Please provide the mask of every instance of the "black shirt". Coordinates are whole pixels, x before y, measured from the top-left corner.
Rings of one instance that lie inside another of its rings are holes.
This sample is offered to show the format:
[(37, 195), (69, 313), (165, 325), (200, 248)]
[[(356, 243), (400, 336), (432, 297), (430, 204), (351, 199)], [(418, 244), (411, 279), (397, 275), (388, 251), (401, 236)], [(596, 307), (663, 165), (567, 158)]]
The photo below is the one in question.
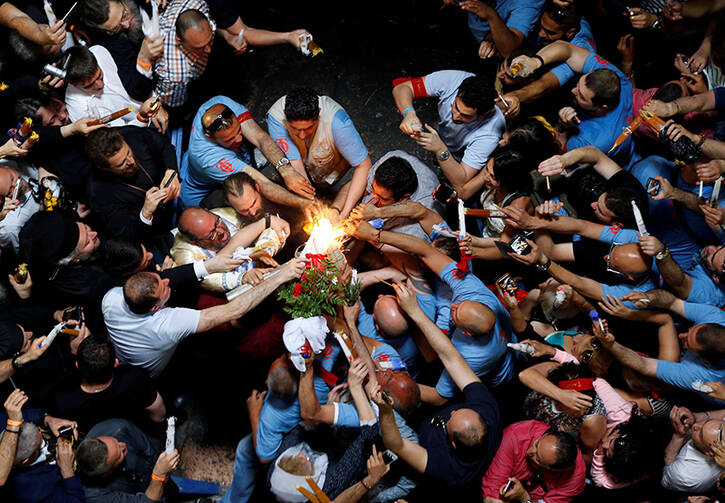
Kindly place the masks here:
[[(502, 429), (498, 404), (488, 389), (481, 381), (470, 383), (463, 391), (465, 398), (463, 402), (446, 407), (423, 422), (419, 430), (420, 445), (426, 448), (428, 452), (428, 460), (424, 474), (429, 476), (446, 485), (452, 486), (465, 484), (487, 467), (495, 455), (502, 437)], [(431, 419), (439, 417), (446, 422), (450, 419), (451, 412), (463, 408), (472, 409), (480, 415), (487, 425), (487, 433), (484, 438), (481, 457), (471, 461), (464, 461), (457, 457), (443, 428), (431, 423)]]

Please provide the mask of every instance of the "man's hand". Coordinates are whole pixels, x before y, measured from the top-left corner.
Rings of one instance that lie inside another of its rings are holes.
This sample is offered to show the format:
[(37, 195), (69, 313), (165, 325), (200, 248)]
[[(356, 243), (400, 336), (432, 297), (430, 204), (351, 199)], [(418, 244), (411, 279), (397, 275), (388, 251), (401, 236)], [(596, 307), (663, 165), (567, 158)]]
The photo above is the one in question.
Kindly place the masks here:
[(295, 193), (308, 200), (314, 200), (316, 193), (315, 189), (309, 181), (306, 176), (299, 173), (292, 166), (286, 166), (280, 169), (279, 174), (281, 175), (286, 186), (291, 192)]
[(422, 131), (423, 126), (415, 111), (416, 110), (408, 110), (404, 116), (399, 126), (401, 131), (408, 135), (413, 135), (418, 133)]
[(535, 358), (542, 357), (553, 357), (556, 352), (556, 348), (531, 339), (527, 339), (520, 342), (523, 344), (527, 344), (531, 345), (535, 349), (535, 353), (531, 356)]
[(478, 54), (480, 59), (488, 59), (493, 57), (498, 54), (498, 50), (493, 41), (488, 40), (484, 40), (479, 44)]
[(533, 241), (526, 239), (527, 242), (531, 248), (530, 252), (525, 255), (521, 255), (511, 252), (506, 253), (515, 260), (524, 264), (531, 266), (537, 263), (544, 265), (549, 259), (546, 255), (543, 254), (537, 244)]
[(355, 326), (358, 318), (361, 312), (361, 306), (360, 301), (356, 301), (352, 306), (344, 305), (343, 308), (343, 315), (344, 319), (348, 326), (352, 325)]
[(491, 16), (494, 11), (491, 7), (485, 4), (479, 0), (462, 0), (459, 5), (462, 10), (472, 13), (483, 19), (487, 19)]
[(695, 421), (694, 415), (688, 408), (684, 407), (674, 406), (671, 410), (669, 415), (671, 424), (673, 428), (675, 435), (682, 437), (687, 437), (690, 435), (691, 429)]
[(506, 94), (502, 96), (506, 103), (502, 101), (501, 97), (496, 97), (493, 102), (500, 108), (506, 118), (514, 118), (518, 116), (520, 111), (520, 102), (519, 98), (515, 95), (511, 94)]
[(75, 475), (73, 467), (75, 460), (75, 454), (69, 441), (65, 439), (58, 439), (56, 447), (56, 454), (55, 458), (60, 472), (63, 479), (67, 479), (72, 477)]
[(499, 495), (507, 501), (514, 501), (525, 502), (531, 500), (530, 494), (526, 491), (521, 483), (517, 478), (511, 477), (509, 480), (513, 482), (512, 486), (507, 492), (503, 492), (507, 484), (502, 485), (499, 490)]
[(363, 382), (365, 378), (368, 374), (368, 368), (365, 362), (359, 358), (355, 358), (351, 363), (348, 373), (348, 383), (351, 388), (362, 387)]
[(594, 335), (605, 347), (609, 348), (615, 343), (615, 338), (613, 334), (609, 332), (608, 327), (608, 322), (604, 319), (600, 319), (601, 323), (604, 327), (604, 331), (598, 322), (592, 322), (592, 331)]
[(624, 15), (629, 17), (632, 27), (636, 29), (646, 29), (651, 27), (653, 23), (657, 20), (657, 16), (637, 7), (632, 7), (628, 9), (630, 13), (624, 13)]
[(680, 80), (689, 89), (692, 94), (700, 94), (704, 93), (708, 91), (708, 87), (707, 83), (703, 74), (682, 73)]
[(375, 487), (383, 477), (389, 470), (389, 466), (384, 463), (383, 453), (377, 451), (375, 444), (373, 444), (371, 456), (367, 459), (367, 468), (368, 474), (364, 481), (364, 487)]
[(630, 32), (620, 38), (617, 45), (617, 49), (620, 54), (622, 66), (626, 68), (631, 68), (633, 61), (635, 52), (634, 43), (634, 37)]
[(683, 19), (682, 12), (682, 2), (675, 0), (667, 0), (663, 7), (663, 13), (664, 17), (671, 21), (679, 21)]
[(80, 343), (91, 335), (91, 332), (87, 325), (81, 321), (69, 320), (65, 323), (70, 327), (72, 327), (79, 332), (77, 336), (71, 336), (69, 342), (71, 354), (76, 355)]
[(579, 125), (582, 121), (578, 118), (576, 110), (572, 107), (565, 107), (559, 110), (559, 118), (561, 123), (566, 127), (573, 127)]
[(251, 284), (249, 285), (255, 286), (259, 285), (264, 279), (264, 274), (271, 270), (268, 268), (254, 268), (244, 274), (242, 279), (242, 283)]
[(628, 319), (631, 314), (636, 311), (625, 306), (619, 298), (608, 294), (603, 300), (598, 302), (599, 307), (609, 315), (618, 317)]
[(536, 214), (543, 217), (549, 218), (555, 215), (561, 211), (565, 204), (561, 202), (556, 202), (552, 200), (548, 200), (543, 202), (543, 203), (536, 207)]
[(378, 208), (370, 202), (368, 203), (360, 203), (351, 211), (350, 215), (352, 219), (371, 220), (378, 218), (380, 213)]
[(282, 275), (282, 278), (285, 282), (297, 279), (301, 277), (305, 270), (305, 265), (307, 261), (303, 258), (294, 258), (289, 261), (281, 266), (280, 272), (278, 274)]
[(698, 73), (702, 71), (708, 63), (711, 53), (709, 46), (705, 45), (701, 45), (697, 51), (689, 58), (689, 71), (693, 73)]
[(57, 89), (61, 89), (65, 85), (65, 81), (59, 77), (47, 75), (38, 80), (38, 87), (41, 91), (45, 92), (49, 92)]
[(635, 292), (630, 292), (619, 298), (623, 301), (627, 301), (632, 302), (636, 306), (643, 309), (651, 306), (650, 305), (651, 300), (646, 292), (641, 292), (633, 291)]
[(707, 183), (716, 181), (721, 175), (721, 173), (725, 172), (725, 160), (717, 159), (719, 160), (711, 160), (707, 162), (696, 162), (695, 165), (696, 172), (699, 180)]
[(515, 228), (524, 229), (533, 229), (538, 227), (537, 223), (537, 219), (528, 214), (526, 211), (520, 208), (512, 206), (508, 206), (500, 209), (507, 215), (504, 219)]
[(642, 111), (648, 112), (661, 118), (666, 118), (670, 117), (674, 115), (678, 112), (677, 106), (672, 102), (665, 102), (655, 99), (651, 99), (643, 106)]
[(386, 411), (392, 410), (393, 406), (393, 400), (387, 393), (383, 391), (378, 382), (371, 388), (371, 397), (373, 401), (377, 404), (381, 412)]
[(664, 126), (665, 134), (673, 141), (677, 141), (683, 136), (688, 138), (696, 144), (699, 140), (699, 136), (689, 131), (683, 126), (674, 122), (673, 120), (668, 120)]
[(159, 34), (153, 38), (145, 37), (141, 45), (138, 55), (138, 60), (145, 63), (152, 63), (164, 55), (164, 40)]
[(504, 306), (510, 311), (519, 307), (518, 301), (514, 295), (512, 295), (506, 291), (505, 292), (497, 282), (496, 287), (498, 294), (499, 298)]
[[(169, 255), (165, 255), (162, 265), (156, 264), (155, 267), (156, 271), (159, 272), (174, 268), (178, 266), (175, 262)], [(207, 268), (207, 272), (209, 272), (208, 265), (205, 261), (205, 267)]]
[[(330, 391), (328, 395), (328, 403), (341, 402), (342, 394), (344, 390), (348, 389), (348, 383), (346, 382), (337, 385), (333, 387)], [(306, 363), (306, 369), (308, 368)]]
[(180, 185), (178, 173), (174, 170), (168, 169), (165, 173), (160, 184), (161, 187), (164, 187), (169, 179), (176, 173), (176, 175), (172, 182), (166, 188), (168, 193), (164, 202), (168, 202), (178, 197), (180, 193)]
[(665, 178), (661, 176), (657, 176), (653, 178), (660, 183), (660, 191), (655, 195), (649, 197), (653, 200), (657, 200), (670, 199), (674, 196), (674, 189), (670, 182)]
[(472, 240), (472, 236), (467, 232), (464, 237), (458, 239), (458, 245), (460, 250), (462, 254), (468, 255), (472, 255), (473, 251)]
[[(514, 78), (525, 78), (530, 76), (542, 66), (541, 61), (537, 58), (530, 57), (523, 55), (515, 58), (511, 61), (509, 72), (514, 75)], [(515, 66), (519, 68), (518, 71), (514, 71)]]
[(556, 400), (563, 404), (564, 406), (579, 412), (583, 415), (588, 409), (592, 407), (593, 401), (591, 397), (587, 395), (574, 390), (566, 390), (562, 389), (557, 392)]
[(707, 204), (702, 204), (698, 206), (703, 213), (705, 221), (714, 233), (720, 231), (720, 227), (725, 221), (725, 208), (718, 205), (714, 208)]
[(157, 187), (151, 187), (146, 193), (145, 200), (142, 209), (142, 214), (146, 219), (150, 220), (158, 207), (158, 205), (168, 197), (169, 189), (160, 189)]
[(156, 462), (152, 471), (152, 474), (158, 477), (163, 478), (167, 477), (169, 473), (176, 469), (176, 468), (180, 459), (179, 451), (175, 448), (170, 455), (167, 455), (165, 450), (160, 454)]
[[(10, 138), (0, 147), (0, 158), (11, 157), (24, 157), (29, 153), (29, 149), (21, 149), (17, 144), (14, 139)], [(8, 201), (8, 198), (5, 199)]]
[(66, 23), (57, 19), (56, 23), (51, 26), (47, 25), (41, 25), (41, 30), (45, 34), (45, 39), (41, 44), (51, 46), (57, 45), (64, 46), (66, 39)]
[(41, 345), (46, 338), (47, 337), (43, 336), (33, 340), (30, 347), (28, 351), (17, 357), (17, 361), (21, 364), (25, 364), (32, 361), (39, 359), (49, 346), (43, 346), (41, 349)]
[(25, 282), (21, 284), (16, 281), (13, 274), (8, 275), (8, 278), (11, 285), (20, 299), (25, 300), (31, 297), (33, 283), (31, 277), (30, 272), (28, 272)]
[(551, 176), (558, 175), (566, 173), (565, 169), (567, 165), (563, 156), (559, 155), (555, 155), (541, 162), (538, 167), (538, 172), (543, 176)]
[(310, 34), (306, 29), (298, 29), (288, 33), (288, 42), (299, 51), (301, 50), (301, 41), (300, 36)]
[(412, 137), (416, 143), (426, 150), (437, 154), (447, 149), (446, 145), (442, 141), (437, 131), (427, 124), (423, 125), (425, 129), (412, 135)]
[(233, 258), (231, 253), (218, 253), (217, 255), (204, 261), (204, 265), (208, 273), (211, 274), (232, 271), (239, 267), (244, 261), (244, 260)]
[(665, 250), (665, 246), (659, 239), (652, 235), (642, 235), (638, 233), (637, 235), (639, 240), (640, 247), (642, 251), (645, 255), (653, 256)]
[(346, 233), (360, 239), (369, 241), (374, 240), (378, 231), (371, 226), (367, 221), (361, 220), (346, 220), (344, 227)]
[(411, 280), (407, 279), (406, 284), (400, 283), (393, 284), (397, 300), (401, 308), (411, 317), (421, 311)]
[(254, 389), (251, 394), (247, 401), (247, 407), (250, 418), (259, 418), (262, 408), (264, 404), (264, 399), (268, 391), (259, 392), (258, 390)]
[(96, 130), (107, 127), (109, 126), (106, 124), (100, 124), (88, 125), (92, 121), (97, 121), (97, 118), (88, 117), (84, 117), (77, 120), (70, 125), (69, 135), (74, 135), (79, 134), (85, 136)]
[(27, 395), (20, 389), (15, 389), (8, 397), (4, 403), (4, 407), (7, 413), (9, 420), (16, 421), (22, 421), (23, 417), (21, 409), (28, 399)]
[(166, 110), (163, 105), (160, 105), (155, 114), (151, 118), (152, 123), (161, 134), (165, 134), (167, 131), (169, 123), (169, 116)]
[(281, 242), (281, 243), (285, 243), (286, 239), (290, 236), (290, 228), (289, 223), (285, 220), (275, 215), (270, 215), (270, 228), (274, 230)]
[(77, 422), (67, 419), (61, 418), (57, 418), (52, 416), (46, 415), (44, 420), (45, 426), (47, 426), (56, 437), (58, 437), (60, 429), (66, 427), (71, 427), (73, 430), (75, 440), (78, 438), (77, 426)]

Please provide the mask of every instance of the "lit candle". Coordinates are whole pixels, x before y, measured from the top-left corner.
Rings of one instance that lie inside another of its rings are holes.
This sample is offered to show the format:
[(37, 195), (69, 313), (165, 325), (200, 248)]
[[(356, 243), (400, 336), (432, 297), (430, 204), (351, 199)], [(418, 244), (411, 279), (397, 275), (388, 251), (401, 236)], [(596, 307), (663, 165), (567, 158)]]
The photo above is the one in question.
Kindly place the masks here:
[(458, 209), (459, 231), (459, 238), (462, 239), (466, 236), (465, 220), (465, 213), (464, 202), (460, 199), (458, 199)]

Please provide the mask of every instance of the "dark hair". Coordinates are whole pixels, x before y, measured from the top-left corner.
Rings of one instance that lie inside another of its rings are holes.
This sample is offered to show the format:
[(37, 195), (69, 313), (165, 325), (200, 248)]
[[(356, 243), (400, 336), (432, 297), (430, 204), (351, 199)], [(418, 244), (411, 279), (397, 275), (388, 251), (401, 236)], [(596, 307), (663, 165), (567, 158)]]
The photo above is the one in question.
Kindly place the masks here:
[(559, 25), (566, 31), (572, 28), (579, 30), (581, 15), (575, 2), (573, 2), (567, 6), (562, 7), (549, 0), (546, 5), (544, 11), (552, 20)]
[(683, 95), (682, 87), (675, 82), (671, 82), (659, 88), (654, 94), (651, 99), (656, 99), (665, 102), (671, 102), (679, 98)]
[(180, 39), (184, 39), (184, 35), (188, 29), (203, 30), (204, 23), (208, 23), (208, 20), (204, 13), (196, 9), (188, 9), (179, 14), (176, 20), (175, 25), (176, 34)]
[(466, 430), (452, 432), (452, 439), (455, 443), (455, 453), (457, 457), (463, 460), (474, 460), (480, 458), (483, 444), (487, 434), (488, 426), (480, 414), (476, 414), (481, 428), (480, 432), (472, 425), (467, 425)]
[(445, 237), (441, 237), (432, 242), (431, 244), (442, 253), (457, 262), (460, 261), (461, 257), (460, 250), (457, 239)]
[(85, 138), (85, 152), (90, 161), (95, 165), (107, 170), (109, 166), (108, 158), (117, 153), (122, 147), (125, 140), (117, 128), (103, 128), (92, 132)]
[(96, 73), (98, 69), (98, 63), (93, 53), (86, 47), (78, 45), (70, 48), (66, 51), (65, 56), (69, 56), (67, 60), (66, 68), (67, 72), (66, 81), (71, 84), (75, 85), (79, 85), (91, 79)]
[(112, 2), (123, 3), (119, 0), (85, 0), (78, 5), (78, 17), (82, 25), (89, 27), (96, 27), (101, 25), (108, 21), (110, 12), (110, 3)]
[(492, 155), (493, 161), (493, 172), (494, 176), (500, 185), (509, 193), (519, 192), (530, 193), (533, 188), (533, 182), (524, 156), (509, 146), (504, 146), (496, 148)]
[(33, 95), (20, 98), (15, 102), (14, 111), (14, 115), (18, 122), (22, 122), (25, 117), (31, 118), (35, 124), (40, 125), (43, 123), (38, 111), (40, 107), (47, 105), (49, 100), (38, 95)]
[(18, 32), (14, 30), (11, 30), (8, 39), (8, 43), (13, 53), (22, 61), (31, 63), (39, 61), (40, 59), (44, 57), (41, 46), (25, 38)]
[(606, 191), (606, 195), (604, 201), (608, 209), (614, 214), (616, 219), (623, 224), (624, 228), (636, 228), (636, 223), (630, 201), (635, 200), (645, 219), (648, 214), (648, 201), (643, 201), (638, 192), (628, 187), (614, 187)]
[(553, 470), (560, 470), (573, 466), (576, 460), (578, 452), (576, 441), (572, 435), (568, 433), (552, 430), (548, 430), (545, 434), (556, 438), (556, 443), (554, 447), (556, 454), (556, 460), (549, 468)]
[(256, 187), (256, 183), (249, 174), (240, 171), (231, 175), (224, 180), (223, 187), (224, 195), (228, 202), (228, 196), (241, 197), (244, 192), (244, 184), (247, 184), (252, 187)]
[(701, 326), (696, 333), (696, 341), (702, 346), (702, 350), (697, 351), (697, 354), (703, 359), (712, 364), (716, 364), (725, 357), (725, 327), (718, 324), (708, 323)]
[(411, 195), (418, 189), (418, 180), (415, 172), (408, 161), (402, 158), (392, 156), (379, 165), (375, 173), (375, 180), (384, 188), (391, 191), (396, 202), (406, 195)]
[(640, 414), (635, 407), (629, 420), (616, 426), (614, 431), (619, 433), (612, 446), (612, 457), (604, 456), (604, 466), (607, 473), (619, 483), (630, 483), (642, 478), (655, 465), (657, 448), (651, 423), (648, 419)]
[[(557, 385), (562, 381), (577, 379), (595, 378), (595, 375), (586, 365), (570, 362), (559, 365), (550, 371), (547, 376), (548, 380)], [(597, 393), (591, 388), (590, 390), (578, 391), (593, 398)]]
[[(534, 57), (540, 48), (529, 46), (519, 46), (511, 51), (511, 52), (508, 56), (504, 58), (504, 63), (508, 69), (510, 66), (512, 61), (518, 57), (523, 56)], [(532, 76), (522, 80), (533, 78), (533, 74)], [(518, 76), (517, 80), (521, 78)], [(534, 72), (535, 75), (538, 72)]]
[(108, 449), (105, 443), (97, 438), (87, 438), (79, 444), (76, 455), (78, 473), (86, 477), (100, 477), (111, 471), (111, 466), (107, 463)]
[(541, 121), (534, 117), (530, 117), (512, 130), (509, 139), (508, 146), (522, 154), (525, 158), (525, 161), (528, 166), (535, 167), (539, 165), (542, 161), (560, 153), (561, 147), (554, 135)]
[(278, 365), (275, 369), (268, 373), (267, 382), (270, 392), (279, 398), (288, 399), (295, 397), (297, 395), (298, 387), (298, 380), (292, 373), (290, 369), (287, 365)]
[(466, 106), (476, 109), (478, 115), (483, 115), (493, 110), (496, 93), (492, 78), (480, 76), (470, 76), (461, 83), (458, 89), (458, 96)]
[(149, 272), (142, 271), (134, 274), (127, 280), (123, 287), (124, 299), (129, 308), (133, 313), (141, 315), (147, 314), (158, 304), (160, 299), (156, 298), (155, 293), (158, 283), (158, 276)]
[(113, 238), (102, 241), (99, 250), (99, 254), (103, 267), (111, 276), (120, 277), (132, 274), (142, 261), (144, 257), (140, 243), (131, 241), (126, 239)]
[(594, 94), (592, 98), (593, 105), (598, 106), (602, 106), (607, 105), (610, 109), (615, 107), (619, 104), (620, 96), (620, 77), (612, 70), (604, 68), (600, 68), (593, 71), (586, 75), (585, 80), (586, 85)]
[(107, 339), (103, 339), (99, 337), (91, 336), (82, 341), (78, 347), (77, 356), (78, 370), (81, 377), (87, 384), (103, 384), (108, 382), (112, 379), (116, 357), (115, 348)]
[(314, 120), (318, 118), (319, 114), (319, 98), (316, 92), (310, 88), (300, 87), (293, 90), (286, 95), (284, 111), (285, 117), (288, 122), (302, 120)]

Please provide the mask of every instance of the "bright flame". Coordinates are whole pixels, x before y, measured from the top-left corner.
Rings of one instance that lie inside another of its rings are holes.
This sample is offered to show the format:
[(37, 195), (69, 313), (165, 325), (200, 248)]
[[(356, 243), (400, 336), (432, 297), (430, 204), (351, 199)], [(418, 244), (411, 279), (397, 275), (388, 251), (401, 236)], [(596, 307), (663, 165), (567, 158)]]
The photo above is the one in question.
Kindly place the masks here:
[(344, 229), (340, 226), (333, 227), (330, 221), (325, 218), (318, 218), (309, 229), (309, 224), (306, 224), (304, 228), (305, 232), (309, 232), (310, 236), (302, 252), (302, 256), (309, 253), (314, 254), (326, 254), (331, 246), (340, 246), (342, 243), (342, 239), (345, 235)]

